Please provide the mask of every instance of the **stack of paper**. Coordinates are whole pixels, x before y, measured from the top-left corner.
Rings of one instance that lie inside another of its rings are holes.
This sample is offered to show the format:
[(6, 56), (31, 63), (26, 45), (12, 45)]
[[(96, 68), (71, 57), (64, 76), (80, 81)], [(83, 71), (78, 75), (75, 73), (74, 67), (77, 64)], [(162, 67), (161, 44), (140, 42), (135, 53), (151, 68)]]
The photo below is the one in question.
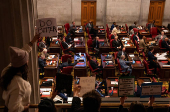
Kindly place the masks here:
[(167, 30), (162, 30), (166, 33), (170, 31)]
[(130, 46), (128, 43), (127, 45), (123, 45), (126, 47), (126, 46)]
[(134, 57), (134, 54), (132, 54), (128, 56), (133, 57)]

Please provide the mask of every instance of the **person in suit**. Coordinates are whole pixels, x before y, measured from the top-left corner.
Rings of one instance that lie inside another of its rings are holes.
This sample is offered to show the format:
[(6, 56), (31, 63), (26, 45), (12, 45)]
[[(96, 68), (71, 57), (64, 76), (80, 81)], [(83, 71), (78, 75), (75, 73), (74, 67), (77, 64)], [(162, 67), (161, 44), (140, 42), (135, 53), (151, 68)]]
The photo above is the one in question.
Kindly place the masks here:
[(133, 22), (135, 23), (131, 25), (133, 29), (134, 28), (137, 28), (137, 22)]
[(135, 32), (133, 38), (134, 43), (136, 40), (138, 43), (139, 44), (140, 39), (138, 35), (138, 32)]
[(157, 35), (155, 38), (155, 42), (158, 44), (160, 43), (158, 42), (162, 39), (163, 40), (168, 36), (164, 35), (164, 31), (161, 31), (161, 35)]
[(149, 67), (150, 69), (154, 68), (154, 74), (158, 73), (157, 72), (157, 69), (160, 68), (159, 64), (158, 64), (156, 56), (155, 58), (154, 56), (153, 61), (152, 59), (149, 63)]
[(71, 37), (71, 33), (68, 33), (66, 37), (65, 38), (66, 43), (69, 44), (73, 43), (73, 41)]
[(76, 26), (74, 24), (71, 28), (70, 26), (69, 32), (74, 38), (75, 36)]
[(117, 33), (115, 32), (112, 33), (114, 34), (110, 33), (112, 34), (111, 39), (115, 39), (115, 38), (117, 35)]
[(154, 59), (155, 57), (153, 53), (154, 52), (154, 48), (150, 48), (150, 51), (148, 53), (148, 61), (150, 61)]
[(73, 61), (69, 58), (68, 57), (67, 62), (65, 62), (59, 65), (59, 71), (61, 69), (62, 71), (63, 67), (71, 66), (74, 66), (80, 61), (78, 60), (73, 63), (71, 62)]
[(116, 36), (114, 40), (112, 42), (112, 47), (116, 47), (115, 48), (118, 52), (120, 48), (121, 49), (123, 47), (121, 42), (122, 41), (118, 40), (118, 36)]
[[(70, 26), (70, 29), (75, 29), (76, 30), (76, 26), (74, 20)], [(75, 27), (73, 27), (74, 25)]]
[(52, 38), (51, 37), (47, 37), (46, 40), (47, 47), (49, 47), (51, 42), (52, 42)]
[(125, 61), (125, 56), (123, 55), (121, 55), (121, 57), (119, 61), (122, 69), (124, 69), (122, 71), (124, 72), (129, 71), (130, 73), (131, 76), (132, 70), (131, 66), (128, 66), (127, 63), (132, 63), (132, 61)]
[(47, 47), (44, 40), (42, 38), (41, 41), (39, 43), (39, 47), (41, 50), (46, 49), (47, 49)]
[(96, 56), (98, 56), (99, 50), (99, 37), (97, 35), (96, 37), (93, 41), (92, 44), (93, 48), (96, 52)]
[(166, 36), (165, 40), (162, 41), (162, 48), (166, 48), (167, 51), (170, 51), (170, 47), (168, 43), (169, 40)]
[(97, 31), (97, 29), (96, 31), (93, 27), (93, 22), (89, 21), (89, 23), (85, 26), (87, 27), (84, 27), (89, 29), (89, 33), (94, 35), (95, 38), (98, 32)]
[(112, 22), (114, 23), (111, 25), (110, 31), (112, 31), (116, 24), (116, 22)]
[(93, 70), (98, 69), (95, 71), (102, 71), (103, 69), (103, 67), (98, 63), (97, 62), (96, 57), (92, 56), (92, 59), (90, 60), (90, 64), (93, 69)]
[(68, 49), (68, 51), (76, 52), (75, 51), (75, 49), (71, 47), (73, 46), (71, 44), (67, 44), (65, 41), (65, 38), (61, 38), (61, 42), (62, 46), (64, 49)]
[(153, 20), (152, 23), (148, 24), (148, 29), (150, 33), (150, 29), (153, 27), (155, 27), (155, 20)]
[(145, 55), (148, 51), (147, 50), (147, 44), (145, 42), (146, 37), (144, 35), (142, 39), (140, 39), (139, 44), (139, 48), (143, 48), (145, 53)]
[(42, 55), (38, 58), (39, 70), (40, 68), (40, 73), (43, 73), (44, 71), (44, 67), (46, 66), (45, 57), (46, 56)]
[(73, 90), (73, 95), (72, 104), (71, 108), (72, 112), (99, 112), (101, 104), (101, 97), (99, 93), (95, 90), (90, 91), (86, 93), (82, 96), (83, 98), (83, 107), (81, 107), (81, 101), (79, 97), (80, 89), (81, 91), (81, 86), (77, 85), (76, 86)]
[(123, 47), (121, 52), (120, 50), (117, 55), (117, 58), (121, 59), (119, 58), (123, 55), (124, 55), (126, 60), (128, 61), (128, 56), (126, 52), (125, 53), (126, 49), (127, 48)]

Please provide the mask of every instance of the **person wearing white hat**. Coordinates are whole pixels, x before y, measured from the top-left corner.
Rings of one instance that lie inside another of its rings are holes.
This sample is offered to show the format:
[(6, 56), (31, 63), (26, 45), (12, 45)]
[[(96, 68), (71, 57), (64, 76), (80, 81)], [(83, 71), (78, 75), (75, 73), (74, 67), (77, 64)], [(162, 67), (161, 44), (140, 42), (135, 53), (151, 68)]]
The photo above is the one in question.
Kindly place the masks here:
[(29, 82), (27, 80), (28, 67), (29, 53), (32, 49), (32, 45), (34, 44), (39, 37), (39, 35), (35, 35), (32, 41), (27, 44), (21, 49), (20, 49), (16, 47), (10, 47), (10, 64), (5, 68), (3, 70), (1, 74), (0, 81), (0, 86), (2, 87), (3, 91), (2, 97), (5, 101), (5, 110), (9, 112), (21, 112), (27, 110), (29, 107), (31, 91), (31, 86)]

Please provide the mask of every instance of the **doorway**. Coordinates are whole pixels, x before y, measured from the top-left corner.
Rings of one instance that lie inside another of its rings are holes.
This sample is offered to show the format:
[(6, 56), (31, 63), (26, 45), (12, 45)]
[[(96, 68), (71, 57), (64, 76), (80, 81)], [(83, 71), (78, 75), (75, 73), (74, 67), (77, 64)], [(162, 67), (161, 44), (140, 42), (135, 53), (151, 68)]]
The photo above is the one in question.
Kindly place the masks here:
[(90, 22), (88, 21), (92, 21), (95, 26), (96, 24), (96, 1), (82, 1), (81, 4), (81, 25), (85, 25), (83, 24)]

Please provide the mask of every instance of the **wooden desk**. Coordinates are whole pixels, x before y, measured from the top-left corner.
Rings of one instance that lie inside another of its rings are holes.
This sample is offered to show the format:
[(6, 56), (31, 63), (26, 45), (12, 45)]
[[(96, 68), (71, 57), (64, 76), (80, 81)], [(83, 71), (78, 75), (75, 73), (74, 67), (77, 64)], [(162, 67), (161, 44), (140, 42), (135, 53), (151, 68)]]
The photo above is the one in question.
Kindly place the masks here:
[(84, 37), (79, 38), (81, 37), (76, 37), (75, 39), (74, 37), (74, 42), (75, 46), (74, 44), (75, 52), (76, 53), (80, 53), (78, 52), (85, 53), (86, 52), (85, 41)]
[[(118, 97), (118, 83), (119, 77), (108, 77), (106, 80), (107, 88), (107, 92), (108, 96), (113, 97)], [(113, 84), (113, 82), (111, 85), (111, 81), (113, 81), (117, 82), (117, 84)], [(110, 88), (113, 87), (113, 95), (111, 96), (112, 89)]]
[(163, 67), (163, 65), (167, 65), (168, 61), (166, 60), (164, 61), (158, 61), (160, 68), (160, 76), (159, 74), (160, 79), (167, 80), (168, 81), (170, 77), (170, 67)]
[(79, 63), (76, 63), (78, 64), (74, 66), (74, 79), (77, 75), (77, 77), (86, 77), (87, 76), (87, 72), (86, 61), (86, 54), (85, 53), (81, 53), (81, 57), (79, 57), (79, 53), (76, 53), (74, 56), (74, 61), (77, 61), (75, 60), (79, 59)]
[(151, 45), (151, 43), (148, 43), (155, 40), (146, 40), (148, 39), (145, 40), (146, 44), (150, 47), (148, 48), (154, 48), (154, 52), (152, 53), (156, 54), (154, 53), (159, 53), (160, 51), (160, 47), (157, 45)]
[(127, 31), (122, 31), (119, 33), (117, 33), (119, 39), (122, 37), (127, 37), (128, 36)]
[(100, 39), (99, 42), (99, 54), (105, 53), (109, 53), (110, 51), (110, 42), (109, 44), (107, 39)]
[(50, 53), (57, 54), (58, 52), (61, 56), (62, 55), (61, 52), (62, 54), (59, 42), (56, 44), (56, 41), (52, 41), (50, 44), (49, 51), (50, 49)]
[(132, 67), (132, 74), (130, 75), (135, 76), (135, 79), (138, 79), (140, 77), (144, 77), (144, 72), (145, 68), (142, 62), (141, 63), (141, 59), (137, 56), (139, 55), (135, 55), (133, 57), (131, 56), (131, 58), (129, 55), (134, 55), (132, 54), (129, 54), (128, 56), (130, 62), (131, 60), (132, 62), (132, 57), (133, 58), (133, 59), (135, 62), (136, 63), (131, 65)]
[[(162, 31), (166, 32), (164, 34), (168, 37), (170, 37), (170, 32), (168, 28), (164, 26), (157, 26), (158, 33), (162, 34), (161, 33), (161, 31)], [(165, 30), (169, 31), (167, 32), (163, 31)]]
[(101, 56), (101, 63), (103, 67), (103, 79), (105, 79), (109, 77), (114, 77), (115, 75), (115, 66), (113, 56), (111, 55), (108, 56), (108, 53), (102, 53)]
[(147, 38), (151, 37), (150, 33), (148, 33), (150, 32), (145, 29), (141, 29), (143, 30), (139, 30), (139, 37), (142, 38), (144, 36)]
[[(124, 39), (122, 38), (120, 39), (123, 45), (126, 49), (126, 53), (135, 53), (133, 52), (137, 49), (136, 48), (132, 42), (131, 42), (130, 38), (126, 37)], [(130, 40), (126, 40), (128, 45), (125, 45), (125, 39), (129, 39)], [(131, 46), (128, 46), (129, 45)]]
[[(55, 55), (55, 57), (51, 59), (48, 59), (46, 60), (47, 66), (46, 67), (44, 67), (44, 77), (55, 77), (57, 72), (57, 68), (58, 68), (58, 62), (59, 62), (59, 54)], [(51, 55), (49, 57), (50, 57)], [(51, 62), (52, 62), (52, 63)], [(50, 63), (51, 63), (51, 64)]]

